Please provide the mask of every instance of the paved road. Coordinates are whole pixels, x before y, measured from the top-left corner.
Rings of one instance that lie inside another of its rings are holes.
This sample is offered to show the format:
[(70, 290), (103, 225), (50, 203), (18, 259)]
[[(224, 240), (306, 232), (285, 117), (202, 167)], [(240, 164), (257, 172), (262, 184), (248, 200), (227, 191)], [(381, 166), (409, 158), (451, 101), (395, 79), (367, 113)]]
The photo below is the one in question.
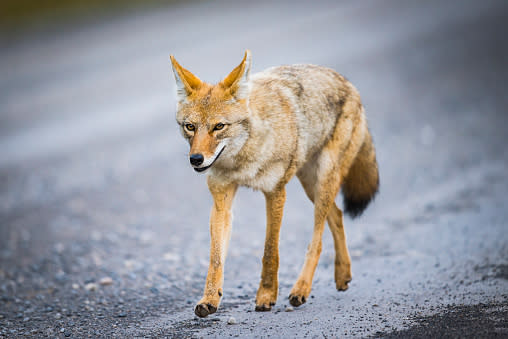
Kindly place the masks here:
[[(32, 33), (16, 38), (1, 36), (0, 121), (0, 337), (228, 337), (298, 337), (435, 336), (508, 337), (508, 218), (507, 83), (508, 48), (505, 38), (508, 5), (502, 1), (371, 1), (355, 2), (283, 2), (189, 3), (67, 27), (55, 26), (50, 33)], [(299, 271), (312, 230), (312, 207), (297, 182), (290, 182), (281, 237), (280, 294), (278, 304), (270, 314), (253, 312), (264, 238), (264, 201), (261, 193), (241, 189), (236, 200), (233, 234), (226, 269), (225, 293), (220, 311), (205, 319), (196, 319), (192, 310), (202, 291), (208, 260), (208, 214), (211, 202), (203, 176), (197, 175), (188, 165), (186, 145), (174, 123), (174, 85), (169, 64), (170, 53), (206, 81), (217, 81), (239, 63), (246, 47), (253, 50), (253, 71), (283, 63), (316, 63), (334, 68), (350, 79), (361, 91), (377, 149), (381, 176), (381, 192), (361, 219), (345, 220), (354, 278), (347, 293), (336, 293), (333, 280), (333, 248), (330, 234), (325, 232), (324, 247), (309, 303), (289, 313), (286, 297)], [(226, 324), (232, 316), (237, 324)]]

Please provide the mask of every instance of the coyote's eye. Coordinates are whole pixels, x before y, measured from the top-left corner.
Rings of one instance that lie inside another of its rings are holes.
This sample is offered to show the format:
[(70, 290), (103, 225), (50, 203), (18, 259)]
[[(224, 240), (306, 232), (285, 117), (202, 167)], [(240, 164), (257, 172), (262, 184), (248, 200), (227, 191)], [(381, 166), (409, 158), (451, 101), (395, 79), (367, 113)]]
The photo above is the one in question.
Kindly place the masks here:
[(222, 123), (217, 123), (219, 124), (215, 125), (214, 130), (221, 130), (223, 129), (225, 125)]
[(195, 131), (195, 126), (192, 124), (188, 123), (184, 125), (187, 130), (192, 132)]

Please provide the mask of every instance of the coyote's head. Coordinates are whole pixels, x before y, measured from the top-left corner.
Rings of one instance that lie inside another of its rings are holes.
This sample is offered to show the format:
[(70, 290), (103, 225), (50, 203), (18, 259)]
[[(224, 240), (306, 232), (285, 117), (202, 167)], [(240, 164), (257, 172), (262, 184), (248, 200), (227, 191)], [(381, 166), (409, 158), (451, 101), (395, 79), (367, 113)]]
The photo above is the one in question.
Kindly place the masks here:
[(171, 55), (171, 60), (176, 81), (177, 97), (177, 111), (176, 118), (183, 135), (190, 143), (189, 160), (195, 171), (203, 172), (215, 164), (233, 166), (233, 158), (241, 149), (248, 137), (248, 116), (249, 78), (251, 62), (251, 52), (247, 50), (242, 61), (229, 75), (216, 85), (212, 85), (204, 82), (183, 67)]

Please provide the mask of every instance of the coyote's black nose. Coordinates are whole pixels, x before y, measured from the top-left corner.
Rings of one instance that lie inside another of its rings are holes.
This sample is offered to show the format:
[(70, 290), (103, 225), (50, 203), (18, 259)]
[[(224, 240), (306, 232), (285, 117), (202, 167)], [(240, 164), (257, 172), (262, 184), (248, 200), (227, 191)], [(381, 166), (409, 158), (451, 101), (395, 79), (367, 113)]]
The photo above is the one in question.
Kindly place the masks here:
[(202, 164), (204, 160), (204, 158), (202, 154), (191, 154), (190, 157), (190, 163), (195, 166), (198, 166)]

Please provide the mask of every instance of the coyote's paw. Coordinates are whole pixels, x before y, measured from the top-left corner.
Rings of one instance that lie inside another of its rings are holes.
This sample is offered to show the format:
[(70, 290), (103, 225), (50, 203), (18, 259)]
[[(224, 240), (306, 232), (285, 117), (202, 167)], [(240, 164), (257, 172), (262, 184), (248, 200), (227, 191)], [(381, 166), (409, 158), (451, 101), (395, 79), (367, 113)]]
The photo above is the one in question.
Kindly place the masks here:
[(302, 296), (290, 294), (289, 296), (289, 300), (290, 304), (296, 307), (300, 306), (301, 305), (306, 302), (306, 297), (304, 296)]
[(267, 304), (266, 303), (260, 304), (256, 303), (255, 310), (255, 311), (259, 312), (270, 311), (272, 306), (276, 305), (275, 304), (274, 302), (271, 302)]
[(348, 288), (349, 287), (348, 284), (352, 279), (350, 278), (346, 278), (342, 279), (336, 279), (336, 287), (338, 291), (346, 291)]
[(208, 304), (204, 303), (200, 303), (202, 304), (197, 304), (195, 308), (195, 314), (200, 317), (205, 317), (216, 312), (217, 311), (217, 307), (209, 303)]
[(218, 308), (220, 303), (220, 299), (222, 295), (222, 290), (220, 289), (217, 296), (212, 298), (209, 297), (211, 296), (204, 296), (197, 304), (195, 308), (195, 314), (200, 317), (205, 317), (216, 312)]
[(268, 289), (261, 287), (258, 290), (256, 298), (256, 302), (255, 311), (270, 311), (272, 306), (274, 306), (276, 302), (278, 292), (278, 288), (270, 289)]
[(309, 296), (311, 289), (311, 284), (301, 281), (297, 281), (292, 289), (292, 290), (289, 296), (289, 300), (290, 304), (296, 307), (297, 307), (305, 303)]
[(348, 284), (352, 279), (350, 265), (337, 265), (336, 263), (335, 270), (335, 277), (336, 287), (338, 291), (344, 291), (348, 289)]

